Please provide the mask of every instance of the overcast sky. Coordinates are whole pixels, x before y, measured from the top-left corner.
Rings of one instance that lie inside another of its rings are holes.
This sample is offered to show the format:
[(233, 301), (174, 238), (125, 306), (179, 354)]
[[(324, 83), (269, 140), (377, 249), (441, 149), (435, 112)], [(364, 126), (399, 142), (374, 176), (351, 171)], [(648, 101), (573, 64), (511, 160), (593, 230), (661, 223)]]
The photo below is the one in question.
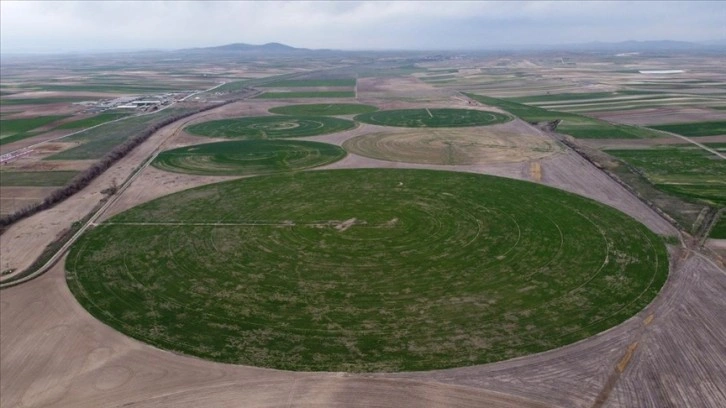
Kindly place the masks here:
[(279, 42), (297, 47), (359, 50), (364, 49), (483, 49), (529, 44), (561, 44), (597, 41), (610, 42), (630, 40), (660, 40), (705, 41), (726, 39), (726, 2), (720, 1), (645, 1), (641, 2), (621, 1), (594, 2), (538, 1), (507, 2), (473, 1), (466, 2), (406, 1), (271, 2), (195, 1), (140, 2), (124, 1), (44, 1), (38, 2), (1, 0), (0, 5), (0, 51), (5, 52), (57, 52), (99, 50), (172, 49), (221, 45), (238, 42), (256, 44)]

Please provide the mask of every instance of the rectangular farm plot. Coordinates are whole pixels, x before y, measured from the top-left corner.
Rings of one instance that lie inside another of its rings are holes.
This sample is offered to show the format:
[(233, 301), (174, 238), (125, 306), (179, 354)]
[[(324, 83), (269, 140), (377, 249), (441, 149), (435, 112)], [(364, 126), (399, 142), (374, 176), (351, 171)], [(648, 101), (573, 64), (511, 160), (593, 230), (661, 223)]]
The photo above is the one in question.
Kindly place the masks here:
[(254, 98), (257, 99), (281, 99), (304, 98), (355, 98), (355, 91), (308, 91), (306, 92), (266, 92)]
[(615, 124), (584, 116), (571, 113), (555, 111), (518, 103), (511, 100), (506, 100), (479, 95), (466, 94), (471, 98), (488, 105), (501, 108), (529, 122), (539, 122), (561, 120), (560, 124), (557, 128), (557, 132), (566, 134), (579, 139), (633, 139), (662, 137), (659, 133), (648, 129), (626, 125)]
[(0, 145), (6, 144), (27, 138), (36, 135), (39, 131), (39, 129), (49, 125), (66, 117), (61, 115), (54, 115), (50, 116), (41, 116), (29, 118), (15, 119), (0, 119)]
[(0, 215), (6, 215), (35, 204), (41, 201), (59, 187), (21, 187), (0, 185)]
[(726, 135), (726, 121), (716, 121), (712, 122), (708, 122), (686, 123), (656, 126), (652, 126), (652, 128), (679, 134), (684, 136), (693, 137), (720, 135)]
[(30, 172), (20, 171), (2, 171), (0, 174), (0, 187), (11, 186), (41, 187), (52, 186), (63, 186), (73, 178), (79, 172), (73, 171), (34, 171)]
[(726, 206), (726, 161), (707, 151), (695, 146), (680, 146), (676, 147), (663, 147), (644, 150), (607, 150), (608, 153), (626, 162), (637, 169), (659, 190), (679, 196), (689, 201), (694, 201), (717, 206)]
[(354, 98), (356, 95), (355, 89), (356, 83), (356, 79), (352, 78), (344, 79), (303, 79), (281, 80), (260, 85), (266, 92), (256, 97), (259, 99), (277, 99), (300, 98)]
[(351, 78), (349, 79), (313, 79), (307, 80), (303, 79), (297, 80), (282, 80), (262, 85), (259, 87), (274, 88), (291, 88), (295, 87), (299, 88), (301, 87), (305, 88), (312, 87), (346, 87), (351, 88), (356, 85), (356, 79)]
[(125, 117), (130, 115), (128, 112), (113, 112), (111, 113), (104, 113), (94, 116), (69, 122), (63, 124), (57, 127), (59, 129), (81, 129), (90, 127), (111, 121)]

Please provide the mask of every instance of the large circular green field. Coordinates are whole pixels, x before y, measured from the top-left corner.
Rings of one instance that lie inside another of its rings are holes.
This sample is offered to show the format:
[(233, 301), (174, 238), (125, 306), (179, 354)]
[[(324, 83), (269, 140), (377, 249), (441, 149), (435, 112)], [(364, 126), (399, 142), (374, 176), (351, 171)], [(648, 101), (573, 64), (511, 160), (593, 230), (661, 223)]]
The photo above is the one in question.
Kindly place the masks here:
[(490, 176), (423, 170), (367, 169), (299, 172), (256, 177), (200, 187), (151, 201), (114, 217), (84, 234), (73, 247), (66, 261), (68, 285), (81, 304), (102, 321), (124, 333), (159, 347), (218, 361), (293, 370), (332, 371), (388, 371), (425, 370), (487, 363), (551, 349), (589, 337), (631, 317), (651, 301), (668, 276), (668, 259), (662, 240), (628, 216), (594, 201), (540, 185)]
[(306, 141), (277, 139), (272, 140), (230, 141), (204, 144), (173, 149), (160, 153), (151, 165), (163, 170), (182, 173), (206, 175), (237, 175), (264, 174), (305, 169), (320, 166), (334, 162), (343, 158), (346, 154), (342, 148), (330, 144)]
[(356, 126), (354, 122), (338, 118), (322, 116), (305, 116), (307, 117), (274, 115), (275, 116), (246, 117), (209, 121), (188, 126), (185, 130), (192, 134), (203, 136), (222, 138), (232, 138), (250, 140), (292, 137), (305, 137), (338, 132), (351, 129)]
[(384, 126), (407, 127), (464, 127), (489, 125), (507, 122), (512, 119), (510, 116), (499, 113), (479, 110), (463, 109), (432, 108), (430, 109), (411, 109), (379, 111), (357, 115), (354, 120), (366, 123)]
[(376, 106), (361, 104), (345, 104), (338, 103), (334, 104), (309, 104), (289, 105), (276, 107), (269, 110), (272, 113), (288, 115), (307, 116), (315, 116), (320, 115), (324, 116), (347, 115), (359, 114), (373, 112), (378, 110)]

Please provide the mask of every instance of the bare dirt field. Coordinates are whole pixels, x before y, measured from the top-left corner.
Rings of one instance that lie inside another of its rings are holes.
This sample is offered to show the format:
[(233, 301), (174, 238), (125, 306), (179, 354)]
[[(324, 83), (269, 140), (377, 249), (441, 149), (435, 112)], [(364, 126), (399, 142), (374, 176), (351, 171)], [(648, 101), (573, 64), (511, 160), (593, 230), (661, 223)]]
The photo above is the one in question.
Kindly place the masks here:
[(700, 122), (726, 120), (726, 111), (722, 111), (704, 108), (682, 107), (660, 107), (658, 108), (636, 109), (632, 110), (592, 112), (586, 115), (611, 122), (635, 125), (655, 125), (677, 123)]
[(55, 187), (29, 187), (7, 186), (0, 186), (0, 214), (4, 215), (12, 213), (15, 211), (39, 201), (46, 197), (51, 192), (57, 188)]
[[(373, 77), (371, 78), (360, 78), (357, 82), (357, 99), (363, 103), (372, 104), (378, 106), (383, 110), (390, 109), (398, 109), (407, 107), (398, 104), (402, 102), (411, 101), (419, 106), (423, 103), (428, 103), (438, 101), (447, 101), (453, 92), (448, 90), (438, 89), (414, 77)], [(373, 100), (378, 100), (378, 102), (373, 102)], [(448, 107), (452, 107), (449, 103)]]
[[(85, 107), (68, 103), (49, 103), (51, 104), (27, 105), (13, 105), (0, 107), (0, 112), (8, 112), (8, 115), (3, 117), (9, 119), (30, 118), (39, 116), (62, 115), (72, 115), (85, 109)], [(21, 112), (11, 113), (16, 111), (21, 109)]]
[[(79, 305), (66, 286), (63, 261), (38, 279), (0, 291), (0, 405), (11, 407), (45, 406), (74, 407), (121, 406), (136, 407), (260, 406), (265, 407), (313, 406), (444, 407), (581, 407), (684, 406), (717, 407), (726, 405), (726, 320), (721, 316), (726, 308), (726, 272), (700, 253), (672, 247), (671, 276), (656, 300), (642, 312), (621, 325), (586, 340), (548, 352), (493, 364), (438, 371), (391, 374), (298, 373), (221, 364), (160, 350), (123, 335), (96, 320)], [(563, 148), (564, 152), (536, 160), (514, 163), (488, 163), (459, 166), (429, 165), (381, 161), (351, 154), (326, 168), (366, 167), (427, 168), (485, 173), (539, 182), (596, 199), (629, 214), (659, 234), (676, 235), (675, 229), (629, 192), (572, 151)], [(232, 104), (164, 128), (77, 195), (50, 210), (16, 224), (0, 237), (3, 266), (18, 268), (28, 259), (33, 260), (46, 241), (92, 208), (101, 197), (100, 191), (114, 179), (122, 180), (159, 147), (193, 143), (195, 138), (179, 131), (192, 121), (262, 114), (265, 104)], [(147, 168), (107, 211), (107, 216), (157, 196), (222, 178), (184, 176)], [(307, 139), (340, 144), (352, 137), (384, 128), (365, 125), (351, 131)]]

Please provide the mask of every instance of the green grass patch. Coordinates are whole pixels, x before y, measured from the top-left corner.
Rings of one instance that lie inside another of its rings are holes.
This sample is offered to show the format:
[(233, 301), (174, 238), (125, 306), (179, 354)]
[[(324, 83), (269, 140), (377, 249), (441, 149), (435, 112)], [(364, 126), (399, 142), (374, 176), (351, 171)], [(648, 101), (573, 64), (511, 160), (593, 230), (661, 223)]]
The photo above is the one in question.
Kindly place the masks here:
[(668, 258), (662, 239), (626, 215), (594, 201), (537, 184), (488, 176), (425, 170), (369, 169), (299, 172), (249, 178), (191, 189), (152, 201), (116, 216), (86, 233), (75, 244), (66, 260), (68, 286), (81, 304), (98, 319), (124, 333), (158, 347), (223, 362), (305, 371), (412, 371), (475, 365), (543, 351), (584, 339), (624, 321), (647, 305), (658, 292), (668, 275)]
[(247, 117), (210, 121), (189, 126), (185, 130), (193, 134), (203, 136), (225, 138), (238, 138), (248, 140), (255, 140), (273, 138), (296, 137), (312, 136), (349, 130), (355, 127), (355, 123), (344, 119), (321, 116), (277, 116)]
[(27, 138), (36, 135), (30, 131), (50, 124), (66, 117), (61, 115), (52, 115), (50, 116), (41, 116), (29, 118), (15, 119), (0, 119), (0, 145), (9, 143)]
[(647, 178), (649, 182), (662, 191), (673, 194), (688, 200), (716, 206), (726, 206), (726, 161), (698, 147), (697, 146), (662, 147), (644, 150), (607, 150), (608, 153), (626, 162), (640, 171)]
[(537, 95), (521, 97), (509, 98), (507, 99), (519, 103), (524, 103), (551, 102), (560, 101), (564, 102), (569, 101), (596, 99), (610, 98), (617, 95), (617, 93), (611, 92), (598, 92), (594, 93), (567, 93), (555, 94)]
[(435, 109), (410, 109), (381, 111), (359, 115), (355, 117), (355, 120), (371, 124), (385, 126), (408, 127), (462, 127), (490, 125), (510, 121), (511, 117), (500, 113), (467, 109)]
[(235, 175), (266, 174), (306, 169), (320, 166), (334, 162), (343, 158), (346, 154), (342, 148), (329, 144), (306, 141), (278, 140), (249, 140), (212, 143), (185, 147), (166, 151), (159, 154), (152, 165), (163, 170), (182, 173), (209, 175)]
[(128, 116), (130, 115), (126, 112), (113, 112), (111, 113), (102, 113), (98, 115), (91, 117), (70, 122), (65, 123), (57, 127), (57, 129), (77, 129), (86, 128), (98, 125), (103, 123), (108, 122)]
[(154, 114), (130, 117), (121, 121), (110, 123), (78, 133), (63, 140), (66, 141), (78, 141), (83, 143), (79, 146), (60, 152), (45, 159), (46, 160), (78, 160), (99, 159), (115, 147), (136, 136), (151, 126), (164, 120), (171, 116), (182, 114), (197, 109), (193, 107), (186, 108), (170, 108)]
[(75, 171), (35, 171), (31, 172), (19, 171), (0, 171), (0, 186), (20, 186), (37, 187), (64, 186), (79, 172)]
[(250, 80), (237, 80), (239, 81), (234, 81), (226, 83), (223, 85), (215, 89), (213, 92), (237, 92), (249, 86)]
[(259, 95), (252, 99), (282, 99), (305, 98), (351, 98), (355, 97), (355, 91), (309, 91), (307, 92), (266, 92)]
[(712, 228), (709, 235), (710, 238), (719, 239), (726, 239), (726, 212), (722, 211), (719, 219), (716, 223)]
[(291, 105), (276, 107), (269, 110), (271, 113), (287, 115), (304, 116), (325, 116), (348, 115), (374, 112), (379, 109), (373, 105), (355, 104), (302, 104), (300, 105)]
[(553, 121), (558, 119), (562, 121), (556, 131), (570, 135), (576, 138), (604, 138), (621, 139), (654, 138), (663, 136), (657, 132), (635, 126), (613, 124), (600, 120), (576, 114), (549, 110), (516, 102), (467, 93), (466, 96), (485, 104), (498, 107), (528, 122), (538, 122)]
[(39, 105), (61, 103), (70, 103), (84, 101), (95, 98), (71, 97), (65, 97), (63, 98), (35, 98), (13, 99), (0, 99), (0, 106), (28, 105)]
[(685, 123), (665, 125), (651, 126), (649, 127), (656, 129), (679, 134), (684, 136), (693, 137), (717, 135), (726, 135), (726, 121), (715, 121), (713, 122), (707, 122)]
[(260, 85), (262, 87), (292, 88), (293, 87), (354, 87), (356, 84), (356, 78), (346, 78), (344, 79), (300, 79), (280, 80)]

